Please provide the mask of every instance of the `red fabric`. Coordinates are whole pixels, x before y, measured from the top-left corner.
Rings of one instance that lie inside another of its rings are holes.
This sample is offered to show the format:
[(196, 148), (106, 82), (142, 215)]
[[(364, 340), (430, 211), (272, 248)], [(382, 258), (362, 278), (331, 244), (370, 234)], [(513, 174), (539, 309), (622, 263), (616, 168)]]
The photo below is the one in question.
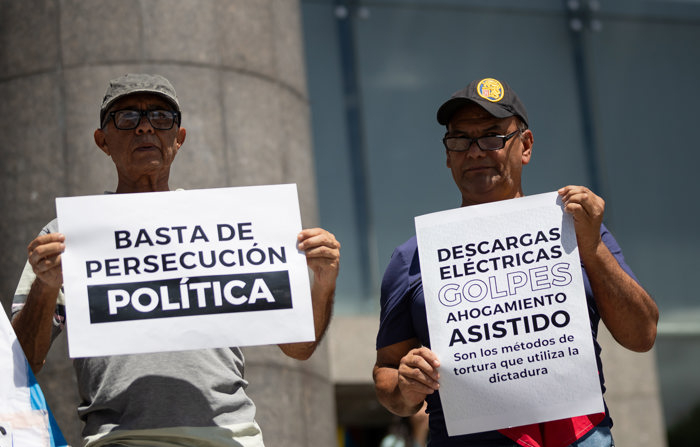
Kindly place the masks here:
[(606, 413), (598, 413), (589, 415), (557, 420), (548, 422), (504, 429), (499, 430), (500, 433), (515, 441), (518, 445), (528, 447), (564, 447), (568, 446), (583, 436), (604, 419)]

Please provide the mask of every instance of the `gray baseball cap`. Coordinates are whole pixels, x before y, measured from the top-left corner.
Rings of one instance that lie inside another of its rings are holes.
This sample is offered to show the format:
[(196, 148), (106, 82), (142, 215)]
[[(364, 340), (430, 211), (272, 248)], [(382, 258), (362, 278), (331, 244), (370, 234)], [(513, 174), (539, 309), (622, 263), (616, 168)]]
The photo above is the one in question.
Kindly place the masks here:
[(158, 95), (170, 103), (177, 112), (181, 112), (179, 102), (174, 88), (168, 79), (158, 74), (136, 74), (130, 73), (115, 79), (111, 80), (104, 96), (100, 111), (100, 126), (104, 121), (107, 111), (114, 102), (125, 96), (137, 93), (150, 93)]

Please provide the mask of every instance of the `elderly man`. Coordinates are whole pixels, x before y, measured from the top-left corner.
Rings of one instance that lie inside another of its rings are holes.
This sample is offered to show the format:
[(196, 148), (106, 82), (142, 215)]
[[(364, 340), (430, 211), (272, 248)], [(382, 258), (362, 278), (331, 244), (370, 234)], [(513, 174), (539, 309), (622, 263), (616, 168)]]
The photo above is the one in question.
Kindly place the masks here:
[[(374, 378), (377, 395), (382, 404), (393, 413), (405, 416), (416, 412), (426, 399), (430, 416), (430, 446), (536, 446), (556, 447), (573, 446), (600, 447), (613, 445), (610, 430), (612, 422), (608, 414), (577, 418), (558, 423), (548, 423), (512, 429), (448, 437), (439, 396), (439, 360), (430, 348), (416, 239), (414, 237), (395, 250), (384, 277), (381, 290), (381, 321), (377, 339), (377, 355)], [(474, 81), (447, 100), (438, 110), (437, 121), (448, 129), (443, 140), (446, 151), (446, 163), (461, 194), (463, 206), (499, 201), (523, 196), (521, 181), (522, 170), (531, 160), (534, 139), (523, 104), (507, 83), (490, 78)], [(639, 284), (624, 260), (618, 244), (602, 223), (605, 201), (583, 186), (565, 186), (558, 191), (566, 212), (572, 214), (582, 264), (593, 339), (597, 336), (598, 324), (601, 319), (617, 341), (626, 348), (640, 352), (650, 350), (655, 341), (658, 310), (654, 302)], [(599, 345), (594, 342), (602, 388), (603, 379)]]
[[(245, 393), (247, 382), (243, 376), (244, 361), (240, 348), (233, 348), (75, 359), (74, 363), (81, 400), (78, 412), (85, 425), (83, 432), (87, 446), (263, 446), (262, 436), (255, 419), (255, 406)], [(180, 106), (174, 89), (168, 80), (159, 75), (129, 74), (110, 82), (100, 110), (100, 128), (94, 132), (95, 144), (114, 161), (118, 176), (117, 193), (168, 191), (170, 168), (186, 136), (186, 130), (182, 127)], [(16, 292), (13, 305), (13, 326), (32, 368), (37, 371), (41, 368), (52, 341), (64, 325), (61, 258), (66, 238), (58, 232), (55, 219), (28, 245), (28, 261)], [(308, 265), (313, 272), (312, 299), (316, 342), (279, 345), (284, 354), (297, 359), (306, 359), (313, 353), (330, 320), (339, 262), (339, 244), (331, 233), (319, 228), (302, 230), (298, 237), (298, 247), (305, 252)]]

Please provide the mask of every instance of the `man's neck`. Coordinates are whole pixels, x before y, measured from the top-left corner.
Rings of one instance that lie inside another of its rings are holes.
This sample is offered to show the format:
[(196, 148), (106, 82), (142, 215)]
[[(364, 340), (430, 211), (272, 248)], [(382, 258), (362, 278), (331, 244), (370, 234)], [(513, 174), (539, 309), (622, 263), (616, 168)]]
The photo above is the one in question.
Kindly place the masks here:
[(495, 202), (505, 200), (507, 200), (520, 197), (524, 197), (522, 190), (518, 190), (516, 193), (511, 195), (502, 197), (494, 200), (487, 200), (476, 202), (478, 201), (472, 201), (468, 200), (463, 197), (461, 207), (476, 205)]
[(117, 185), (116, 193), (135, 193), (150, 192), (169, 191), (168, 177), (163, 178), (143, 177), (135, 181), (130, 181), (120, 178)]

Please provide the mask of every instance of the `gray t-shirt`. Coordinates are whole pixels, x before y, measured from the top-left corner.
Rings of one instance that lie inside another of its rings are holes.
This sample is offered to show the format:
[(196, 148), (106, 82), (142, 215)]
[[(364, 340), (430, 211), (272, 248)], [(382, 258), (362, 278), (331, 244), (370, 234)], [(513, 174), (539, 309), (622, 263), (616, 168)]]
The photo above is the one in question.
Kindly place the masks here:
[[(227, 348), (131, 355), (79, 358), (73, 359), (81, 401), (77, 412), (85, 424), (83, 436), (93, 436), (116, 430), (136, 430), (178, 427), (227, 427), (254, 424), (255, 405), (245, 392), (248, 383), (244, 379), (244, 359), (240, 348)], [(13, 300), (13, 317), (23, 306), (35, 276), (31, 268), (25, 267)], [(54, 322), (54, 337), (60, 333), (65, 321), (63, 309), (64, 296), (59, 296)], [(58, 231), (57, 223), (54, 219), (40, 233), (45, 234)], [(173, 324), (173, 331), (182, 330), (177, 325)]]

